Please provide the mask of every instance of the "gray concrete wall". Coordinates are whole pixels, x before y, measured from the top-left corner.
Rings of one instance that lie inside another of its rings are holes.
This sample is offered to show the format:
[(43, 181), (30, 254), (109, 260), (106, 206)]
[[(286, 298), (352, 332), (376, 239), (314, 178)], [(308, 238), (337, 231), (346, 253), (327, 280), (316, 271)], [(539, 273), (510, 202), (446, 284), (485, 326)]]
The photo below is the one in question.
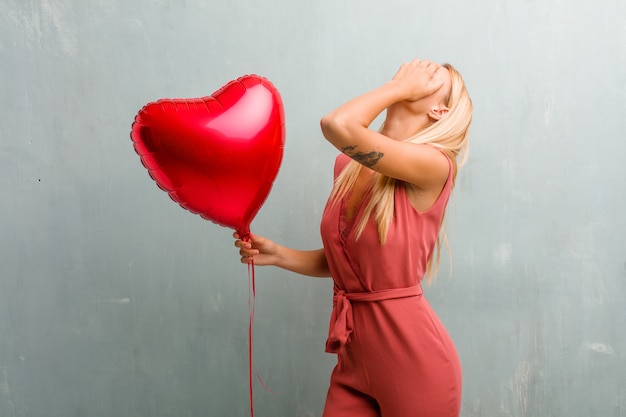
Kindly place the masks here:
[[(139, 107), (161, 97), (203, 97), (241, 74), (256, 73), (270, 78), (284, 97), (287, 133), (285, 157), (272, 193), (252, 225), (253, 231), (298, 248), (319, 247), (318, 223), (331, 182), (335, 150), (320, 137), (319, 117), (340, 103), (389, 79), (401, 63), (414, 57), (453, 62), (464, 75), (475, 104), (470, 163), (461, 171), (448, 214), (452, 273), (445, 255), (437, 282), (426, 293), (455, 340), (464, 366), (463, 416), (626, 417), (626, 219), (625, 155), (626, 143), (626, 4), (621, 0), (471, 1), (347, 1), (1, 0), (0, 15), (0, 415), (14, 417), (247, 416), (247, 271), (232, 245), (231, 232), (184, 211), (155, 186), (140, 163), (129, 138), (130, 126)], [(275, 395), (255, 386), (257, 416), (320, 416), (334, 357), (323, 352), (332, 292), (330, 281), (303, 278), (275, 269), (257, 268), (258, 290), (254, 366)]]

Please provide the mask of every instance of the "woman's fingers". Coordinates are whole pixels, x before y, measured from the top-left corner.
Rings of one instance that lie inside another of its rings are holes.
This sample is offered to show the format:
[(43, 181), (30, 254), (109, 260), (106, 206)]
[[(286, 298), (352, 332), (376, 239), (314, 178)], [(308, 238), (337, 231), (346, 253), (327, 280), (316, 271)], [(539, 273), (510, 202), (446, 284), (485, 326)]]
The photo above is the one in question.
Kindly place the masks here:
[(237, 240), (234, 245), (240, 249), (240, 255), (244, 256), (253, 256), (259, 254), (259, 250), (255, 249), (250, 243), (251, 242), (244, 242), (240, 240)]
[(235, 232), (232, 236), (236, 239), (233, 245), (239, 249), (239, 254), (241, 258), (241, 263), (248, 263), (253, 257), (259, 253), (259, 250), (253, 249), (251, 241), (243, 241), (239, 239), (239, 235)]
[(443, 79), (437, 75), (437, 71), (442, 67), (438, 64), (427, 60), (421, 60), (416, 58), (411, 61), (402, 64), (392, 80), (401, 85), (406, 95), (404, 99), (411, 101), (415, 101), (428, 96), (434, 93), (444, 85)]
[(257, 260), (259, 265), (268, 265), (270, 261), (275, 254), (276, 250), (276, 245), (270, 240), (264, 237), (255, 235), (251, 233), (248, 235), (250, 239), (242, 240), (236, 232), (232, 236), (236, 239), (234, 243), (235, 247), (239, 248), (239, 255), (240, 253), (242, 263), (247, 263), (254, 260), (256, 264)]
[(431, 77), (437, 72), (441, 65), (432, 62), (428, 60), (423, 60), (415, 59), (412, 61), (402, 64), (395, 77), (400, 77), (406, 76), (414, 80), (416, 75), (424, 74)]

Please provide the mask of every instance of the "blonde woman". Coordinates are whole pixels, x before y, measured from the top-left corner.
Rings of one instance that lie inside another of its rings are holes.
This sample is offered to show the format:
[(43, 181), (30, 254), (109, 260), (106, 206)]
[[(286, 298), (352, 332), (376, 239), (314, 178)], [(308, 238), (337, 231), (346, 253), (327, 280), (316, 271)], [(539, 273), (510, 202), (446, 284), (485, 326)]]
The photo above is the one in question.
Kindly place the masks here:
[[(235, 236), (243, 263), (253, 260), (256, 265), (273, 265), (304, 275), (333, 278), (334, 282), (334, 297), (326, 351), (338, 354), (338, 363), (332, 373), (323, 417), (455, 417), (459, 416), (461, 397), (461, 366), (455, 347), (447, 332), (423, 296), (420, 284), (423, 278), (430, 279), (436, 271), (442, 222), (458, 166), (467, 157), (467, 134), (471, 121), (472, 105), (462, 78), (453, 66), (417, 60), (402, 65), (391, 81), (350, 101), (323, 117), (321, 125), (325, 138), (341, 151), (335, 163), (335, 184), (321, 220), (322, 250), (302, 251), (279, 245), (264, 237), (252, 235), (246, 243)], [(382, 128), (377, 132), (369, 129), (370, 124), (384, 110), (386, 115)]]

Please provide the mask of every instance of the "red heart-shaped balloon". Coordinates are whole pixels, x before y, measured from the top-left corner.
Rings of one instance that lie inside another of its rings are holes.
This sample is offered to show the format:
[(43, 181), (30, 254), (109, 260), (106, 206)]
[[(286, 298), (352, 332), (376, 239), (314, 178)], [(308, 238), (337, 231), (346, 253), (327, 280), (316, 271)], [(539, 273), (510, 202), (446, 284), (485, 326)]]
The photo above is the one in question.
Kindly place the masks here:
[(184, 208), (220, 225), (234, 229), (243, 237), (248, 235), (250, 224), (267, 197), (277, 174), (282, 160), (285, 135), (284, 122), (284, 111), (280, 94), (268, 79), (254, 75), (249, 75), (231, 81), (210, 96), (193, 99), (162, 99), (148, 104), (139, 111), (132, 126), (131, 138), (143, 164), (161, 189)]

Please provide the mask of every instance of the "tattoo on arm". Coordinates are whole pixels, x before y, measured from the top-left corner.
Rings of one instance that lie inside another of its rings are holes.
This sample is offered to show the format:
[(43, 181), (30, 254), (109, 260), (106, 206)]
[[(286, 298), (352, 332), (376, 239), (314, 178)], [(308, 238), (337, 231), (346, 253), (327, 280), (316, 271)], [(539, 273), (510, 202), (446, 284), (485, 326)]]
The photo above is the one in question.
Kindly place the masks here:
[(369, 168), (373, 168), (384, 155), (384, 153), (373, 151), (365, 153), (358, 151), (356, 145), (342, 147), (341, 151), (345, 154), (353, 159), (359, 163)]

